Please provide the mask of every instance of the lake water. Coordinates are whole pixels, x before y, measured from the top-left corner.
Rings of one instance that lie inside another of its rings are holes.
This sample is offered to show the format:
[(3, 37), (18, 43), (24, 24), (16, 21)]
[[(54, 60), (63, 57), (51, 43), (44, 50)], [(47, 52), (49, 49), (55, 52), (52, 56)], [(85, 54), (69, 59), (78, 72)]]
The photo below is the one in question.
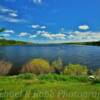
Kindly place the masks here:
[(0, 60), (6, 60), (11, 62), (14, 63), (14, 66), (20, 66), (26, 62), (32, 59), (36, 58), (40, 58), (49, 59), (47, 60), (51, 61), (55, 60), (60, 57), (63, 60), (64, 64), (68, 64), (70, 63), (75, 64), (80, 63), (78, 64), (86, 65), (90, 68), (95, 69), (100, 67), (100, 47), (98, 46), (89, 46), (73, 45), (47, 45), (45, 46), (1, 46), (0, 49)]

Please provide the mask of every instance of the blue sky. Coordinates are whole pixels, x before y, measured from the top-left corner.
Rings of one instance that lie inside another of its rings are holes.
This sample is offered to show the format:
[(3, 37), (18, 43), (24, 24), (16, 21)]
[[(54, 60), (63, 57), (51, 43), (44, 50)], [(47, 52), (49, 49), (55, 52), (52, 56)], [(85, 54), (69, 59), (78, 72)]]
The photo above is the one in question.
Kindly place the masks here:
[(4, 36), (8, 39), (22, 40), (26, 41), (41, 42), (58, 42), (77, 41), (93, 41), (100, 40), (100, 0), (0, 0), (0, 27), (2, 27), (6, 28), (6, 31), (0, 34)]

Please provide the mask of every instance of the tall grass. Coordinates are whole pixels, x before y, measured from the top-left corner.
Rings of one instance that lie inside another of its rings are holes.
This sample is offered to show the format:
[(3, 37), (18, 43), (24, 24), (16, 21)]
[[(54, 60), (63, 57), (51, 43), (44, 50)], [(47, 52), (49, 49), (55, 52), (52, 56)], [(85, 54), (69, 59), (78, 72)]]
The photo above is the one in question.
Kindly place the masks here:
[(51, 68), (49, 62), (47, 60), (41, 59), (34, 59), (24, 65), (21, 70), (20, 72), (23, 73), (27, 73), (25, 72), (29, 73), (40, 74), (46, 74), (51, 72)]
[(0, 75), (7, 75), (10, 71), (12, 67), (12, 64), (9, 62), (5, 61), (1, 60), (3, 61), (0, 61)]
[(70, 76), (76, 75), (74, 76), (79, 76), (84, 75), (82, 76), (87, 75), (95, 75), (99, 80), (100, 78), (100, 69), (99, 69), (94, 72), (90, 72), (92, 71), (88, 69), (87, 66), (82, 65), (78, 64), (71, 64), (64, 66), (64, 65), (61, 59), (60, 58), (52, 62), (50, 62), (44, 59), (40, 59), (41, 58), (37, 59), (34, 59), (30, 61), (29, 61), (26, 63), (21, 67), (14, 67), (13, 64), (7, 61), (2, 60), (1, 62), (0, 60), (0, 75), (6, 75), (10, 74), (10, 75), (14, 74), (12, 75), (23, 73), (32, 73), (37, 75), (42, 74), (49, 74), (47, 73), (59, 74), (72, 75)]

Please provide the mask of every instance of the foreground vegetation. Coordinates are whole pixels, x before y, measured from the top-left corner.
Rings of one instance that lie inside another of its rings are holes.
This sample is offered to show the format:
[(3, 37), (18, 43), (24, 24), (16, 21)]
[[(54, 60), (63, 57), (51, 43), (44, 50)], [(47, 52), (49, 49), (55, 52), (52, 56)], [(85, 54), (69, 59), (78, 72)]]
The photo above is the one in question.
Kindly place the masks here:
[(56, 100), (54, 99), (61, 100), (99, 100), (100, 98), (100, 83), (90, 79), (86, 76), (74, 76), (64, 75), (52, 74), (40, 75), (36, 75), (28, 73), (24, 74), (22, 74), (11, 76), (1, 76), (0, 79), (0, 100)]
[[(90, 71), (86, 66), (78, 64), (71, 64), (64, 66), (62, 61), (59, 57), (59, 59), (52, 62), (48, 62), (47, 60), (38, 58), (40, 59), (34, 59), (30, 61), (27, 62), (20, 68), (19, 69), (13, 68), (13, 64), (12, 64), (9, 62), (4, 61), (0, 61), (0, 100), (56, 100), (54, 99), (61, 100), (99, 100), (100, 98), (100, 69), (98, 69), (95, 71)], [(13, 71), (13, 76), (12, 74)], [(17, 76), (16, 74), (17, 72)]]

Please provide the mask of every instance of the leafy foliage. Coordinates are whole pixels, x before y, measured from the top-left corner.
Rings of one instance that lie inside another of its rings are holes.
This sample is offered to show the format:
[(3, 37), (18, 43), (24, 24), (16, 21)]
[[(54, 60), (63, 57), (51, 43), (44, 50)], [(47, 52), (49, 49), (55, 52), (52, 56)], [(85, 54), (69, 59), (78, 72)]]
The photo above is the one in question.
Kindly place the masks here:
[(53, 61), (51, 65), (54, 69), (54, 72), (58, 74), (60, 74), (62, 72), (63, 68), (63, 63), (61, 59), (59, 57), (57, 60)]
[(87, 75), (88, 71), (87, 67), (85, 66), (83, 66), (79, 64), (69, 64), (69, 65), (65, 67), (64, 74), (73, 75)]
[(17, 75), (17, 79), (27, 79), (25, 80), (29, 79), (33, 79), (36, 78), (36, 75), (35, 75), (31, 73), (24, 73), (26, 74), (21, 74)]
[(22, 67), (21, 71), (22, 73), (29, 72), (36, 74), (45, 74), (50, 72), (51, 70), (50, 65), (48, 61), (43, 59), (35, 59), (27, 63)]

